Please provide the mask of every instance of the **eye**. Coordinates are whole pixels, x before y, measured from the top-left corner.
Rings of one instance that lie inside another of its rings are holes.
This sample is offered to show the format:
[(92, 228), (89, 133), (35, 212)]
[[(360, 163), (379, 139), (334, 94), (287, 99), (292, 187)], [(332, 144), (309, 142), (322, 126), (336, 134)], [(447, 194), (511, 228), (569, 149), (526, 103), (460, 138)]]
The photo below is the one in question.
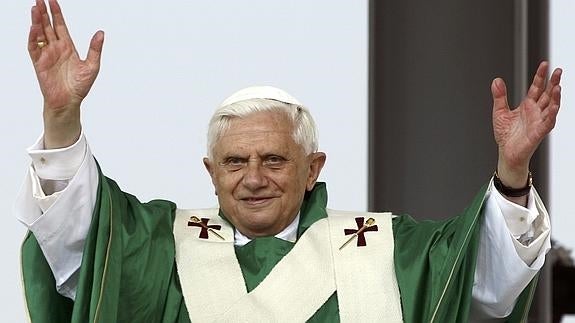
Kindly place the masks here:
[(241, 158), (236, 157), (232, 157), (228, 159), (226, 163), (229, 165), (241, 165), (245, 164), (245, 160)]
[(225, 159), (223, 159), (225, 160), (219, 164), (229, 170), (238, 170), (247, 165), (247, 159), (239, 157), (229, 157)]
[(267, 167), (276, 168), (282, 167), (285, 164), (286, 160), (286, 159), (280, 156), (274, 155), (270, 155), (265, 158), (263, 162), (263, 165)]

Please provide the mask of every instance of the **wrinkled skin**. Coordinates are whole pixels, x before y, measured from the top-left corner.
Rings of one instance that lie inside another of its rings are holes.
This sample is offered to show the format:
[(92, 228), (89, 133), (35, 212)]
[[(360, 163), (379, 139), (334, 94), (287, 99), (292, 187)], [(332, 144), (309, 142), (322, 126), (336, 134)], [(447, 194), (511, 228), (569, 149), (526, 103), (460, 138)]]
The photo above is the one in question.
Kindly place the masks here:
[(214, 145), (213, 160), (204, 159), (204, 163), (211, 177), (218, 196), (220, 207), (226, 216), (240, 232), (250, 237), (268, 236), (277, 234), (290, 224), (298, 214), (306, 190), (312, 189), (325, 162), (325, 154), (319, 152), (306, 155), (302, 147), (295, 142), (292, 136), (293, 125), (283, 113), (275, 112), (258, 112), (247, 117), (233, 119), (229, 128)]

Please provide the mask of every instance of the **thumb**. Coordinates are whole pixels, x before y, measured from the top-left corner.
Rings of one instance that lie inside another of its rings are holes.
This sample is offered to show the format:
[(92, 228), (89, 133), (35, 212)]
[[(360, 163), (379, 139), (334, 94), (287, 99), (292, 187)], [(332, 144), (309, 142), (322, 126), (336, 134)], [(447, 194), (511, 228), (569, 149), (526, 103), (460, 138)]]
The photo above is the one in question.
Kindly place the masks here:
[(100, 31), (96, 32), (92, 38), (90, 42), (89, 48), (86, 61), (87, 60), (90, 64), (93, 64), (97, 66), (99, 66), (100, 62), (103, 45), (104, 39), (104, 32), (100, 30)]
[(501, 78), (497, 78), (492, 81), (491, 89), (493, 100), (493, 112), (495, 113), (502, 110), (509, 110), (509, 106), (507, 98), (507, 92), (505, 82)]

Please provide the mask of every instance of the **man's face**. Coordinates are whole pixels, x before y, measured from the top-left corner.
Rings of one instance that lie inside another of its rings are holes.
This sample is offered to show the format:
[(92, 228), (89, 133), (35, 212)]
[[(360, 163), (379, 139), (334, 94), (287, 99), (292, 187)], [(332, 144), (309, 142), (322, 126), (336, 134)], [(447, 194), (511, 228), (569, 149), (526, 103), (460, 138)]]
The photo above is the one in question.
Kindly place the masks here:
[(306, 190), (312, 189), (325, 161), (325, 153), (315, 153), (306, 156), (302, 147), (292, 139), (292, 124), (284, 114), (279, 112), (258, 112), (243, 118), (232, 119), (229, 127), (215, 144), (211, 160), (205, 158), (204, 163), (212, 179), (222, 211), (238, 230), (249, 237), (272, 236), (280, 232), (291, 223), (299, 211)]

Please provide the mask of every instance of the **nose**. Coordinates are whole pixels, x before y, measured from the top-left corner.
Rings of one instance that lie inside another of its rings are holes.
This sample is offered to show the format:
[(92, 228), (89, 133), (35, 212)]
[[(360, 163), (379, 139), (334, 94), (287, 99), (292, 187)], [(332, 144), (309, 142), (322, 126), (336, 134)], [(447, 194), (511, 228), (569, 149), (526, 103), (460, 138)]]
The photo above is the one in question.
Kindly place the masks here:
[(250, 160), (246, 168), (246, 172), (243, 177), (243, 184), (249, 189), (253, 191), (266, 186), (267, 184), (267, 180), (265, 176), (263, 167), (258, 161)]

